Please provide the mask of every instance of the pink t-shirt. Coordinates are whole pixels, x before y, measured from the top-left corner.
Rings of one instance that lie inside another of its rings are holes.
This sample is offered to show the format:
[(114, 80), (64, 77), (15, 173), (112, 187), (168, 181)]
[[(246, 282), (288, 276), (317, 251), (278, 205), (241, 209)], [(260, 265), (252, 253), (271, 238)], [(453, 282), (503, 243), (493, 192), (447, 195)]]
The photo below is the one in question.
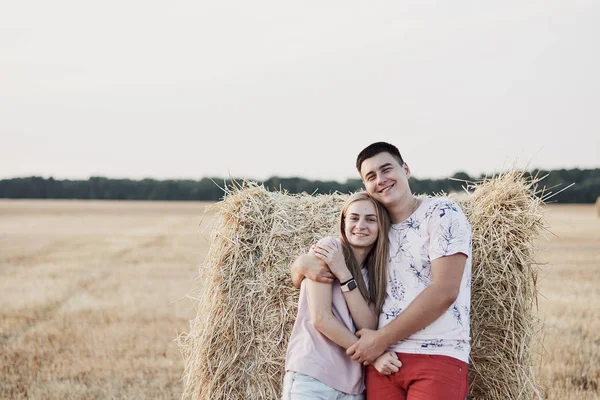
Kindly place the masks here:
[[(333, 342), (312, 326), (305, 278), (301, 285), (297, 316), (289, 342), (286, 357), (285, 369), (301, 373), (312, 377), (339, 391), (354, 395), (363, 393), (365, 389), (363, 378), (363, 368), (361, 364), (351, 359), (342, 347)], [(335, 281), (332, 287), (332, 314), (345, 325), (353, 334), (356, 329), (341, 290), (339, 281)], [(363, 267), (362, 274), (368, 285), (367, 270)]]

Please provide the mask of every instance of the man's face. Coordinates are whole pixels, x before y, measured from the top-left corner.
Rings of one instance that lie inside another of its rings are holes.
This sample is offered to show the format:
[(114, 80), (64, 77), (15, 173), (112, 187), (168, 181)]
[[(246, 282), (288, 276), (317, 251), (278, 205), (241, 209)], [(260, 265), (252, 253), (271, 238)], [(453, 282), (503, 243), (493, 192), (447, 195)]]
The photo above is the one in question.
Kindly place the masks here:
[(408, 183), (408, 179), (410, 176), (410, 171), (406, 162), (402, 167), (398, 162), (390, 153), (384, 152), (376, 155), (363, 161), (361, 168), (361, 176), (367, 192), (387, 208), (403, 201), (407, 198), (410, 191)]

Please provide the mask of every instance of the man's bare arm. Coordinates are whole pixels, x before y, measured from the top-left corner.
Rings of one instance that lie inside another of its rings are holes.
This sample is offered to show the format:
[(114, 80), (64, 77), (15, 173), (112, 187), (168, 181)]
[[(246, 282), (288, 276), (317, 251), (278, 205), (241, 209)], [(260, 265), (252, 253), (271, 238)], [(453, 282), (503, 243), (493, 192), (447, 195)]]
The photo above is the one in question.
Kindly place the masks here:
[(316, 257), (313, 252), (311, 252), (299, 256), (291, 263), (290, 270), (293, 285), (299, 289), (302, 281), (305, 277), (313, 281), (330, 284), (333, 283), (335, 277), (325, 262)]
[(417, 296), (403, 312), (387, 325), (377, 331), (365, 330), (356, 333), (362, 338), (346, 352), (356, 361), (371, 363), (391, 345), (428, 326), (440, 317), (455, 301), (459, 293), (461, 281), (467, 256), (461, 253), (452, 255), (439, 258), (432, 261), (432, 283)]

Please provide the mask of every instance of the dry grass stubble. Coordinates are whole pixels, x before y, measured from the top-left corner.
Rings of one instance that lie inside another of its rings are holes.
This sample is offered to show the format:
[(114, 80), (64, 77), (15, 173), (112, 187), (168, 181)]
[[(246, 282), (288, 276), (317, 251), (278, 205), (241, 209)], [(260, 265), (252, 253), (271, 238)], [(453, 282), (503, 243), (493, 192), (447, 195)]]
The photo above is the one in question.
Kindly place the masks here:
[(173, 340), (186, 325), (194, 310), (188, 302), (177, 300), (197, 283), (191, 277), (196, 275), (197, 266), (208, 250), (208, 242), (201, 233), (199, 224), (203, 216), (205, 203), (187, 203), (41, 201), (1, 201), (0, 206), (0, 362), (0, 398), (88, 399), (129, 398), (176, 398), (180, 396), (182, 367), (178, 350)]
[[(208, 251), (208, 232), (197, 227), (203, 217), (204, 203), (95, 202), (89, 201), (4, 201), (0, 203), (0, 398), (89, 399), (177, 399), (181, 396), (184, 365), (174, 340), (177, 334), (187, 329), (196, 312), (186, 300), (176, 301), (196, 285), (197, 268)], [(536, 372), (549, 400), (569, 399), (594, 400), (600, 397), (600, 262), (600, 222), (593, 204), (587, 205), (551, 205), (547, 207), (547, 219), (555, 236), (537, 241), (542, 267), (539, 276), (539, 314), (546, 326), (544, 350), (537, 349)]]
[(600, 219), (595, 216), (594, 204), (588, 205), (552, 205), (547, 207), (547, 220), (554, 235), (538, 241), (539, 260), (544, 263), (538, 284), (540, 294), (539, 301), (539, 314), (545, 325), (544, 346), (537, 349), (536, 368), (538, 378), (547, 389), (547, 398), (551, 400), (567, 399), (586, 400), (595, 400), (600, 398), (600, 306), (600, 223)]

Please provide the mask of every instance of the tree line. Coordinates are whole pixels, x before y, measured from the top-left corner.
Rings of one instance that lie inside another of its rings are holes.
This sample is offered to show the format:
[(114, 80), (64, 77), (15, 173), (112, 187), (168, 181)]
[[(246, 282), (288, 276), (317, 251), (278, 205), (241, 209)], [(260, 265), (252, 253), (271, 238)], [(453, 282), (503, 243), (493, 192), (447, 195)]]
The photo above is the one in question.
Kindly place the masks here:
[[(244, 179), (205, 178), (198, 180), (112, 179), (103, 177), (92, 177), (86, 180), (60, 180), (33, 176), (0, 180), (0, 198), (41, 199), (90, 199), (113, 200), (147, 200), (216, 201), (222, 199), (226, 188), (242, 184)], [(538, 185), (557, 194), (549, 201), (561, 203), (594, 203), (600, 194), (600, 168), (590, 169), (531, 170), (528, 174), (541, 177), (546, 176)], [(284, 190), (291, 194), (306, 193), (328, 194), (333, 192), (350, 193), (363, 188), (361, 179), (349, 179), (344, 182), (313, 180), (296, 177), (289, 178), (272, 177), (264, 181), (257, 181), (270, 190)], [(485, 176), (471, 177), (463, 172), (459, 172), (447, 179), (419, 179), (411, 176), (410, 183), (413, 193), (433, 195), (461, 191), (466, 182), (477, 182)]]

